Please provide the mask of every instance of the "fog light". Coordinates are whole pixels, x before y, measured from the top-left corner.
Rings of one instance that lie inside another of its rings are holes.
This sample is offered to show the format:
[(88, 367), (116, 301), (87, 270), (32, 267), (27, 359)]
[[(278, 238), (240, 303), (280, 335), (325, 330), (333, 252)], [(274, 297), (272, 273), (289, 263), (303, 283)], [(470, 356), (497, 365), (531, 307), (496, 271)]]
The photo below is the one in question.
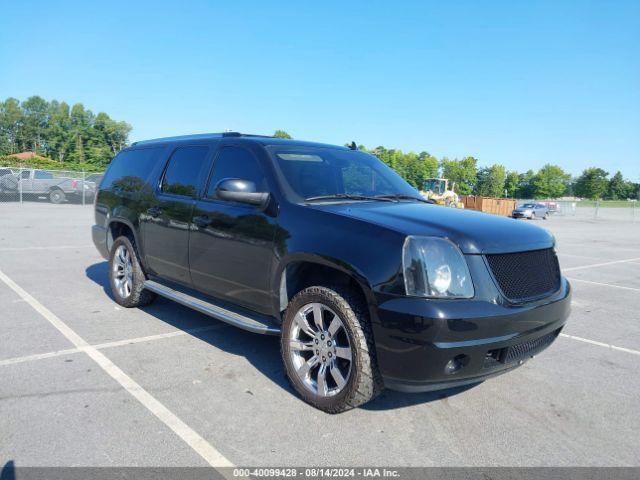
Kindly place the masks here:
[(469, 363), (469, 356), (461, 354), (455, 357), (447, 362), (445, 366), (444, 370), (447, 375), (453, 374), (459, 371)]

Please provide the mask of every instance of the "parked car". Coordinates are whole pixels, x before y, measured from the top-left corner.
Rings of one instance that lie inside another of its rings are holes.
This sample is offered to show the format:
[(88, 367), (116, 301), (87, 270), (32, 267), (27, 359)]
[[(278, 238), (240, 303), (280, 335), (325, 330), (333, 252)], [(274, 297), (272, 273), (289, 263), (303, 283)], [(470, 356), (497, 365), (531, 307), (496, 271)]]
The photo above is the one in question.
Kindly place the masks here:
[(85, 199), (92, 200), (95, 193), (95, 183), (74, 178), (63, 177), (59, 177), (48, 171), (35, 169), (23, 169), (16, 173), (6, 173), (0, 176), (0, 192), (5, 193), (19, 194), (25, 197), (39, 197), (44, 196), (48, 197), (51, 202), (58, 204), (63, 202), (67, 199), (72, 199), (81, 200), (84, 194)]
[(526, 203), (519, 206), (513, 210), (512, 217), (515, 218), (524, 218), (533, 220), (537, 218), (547, 219), (549, 215), (549, 208), (545, 204), (539, 203)]
[(11, 168), (3, 167), (0, 170), (0, 194), (4, 194), (14, 192), (18, 184), (18, 179), (16, 175)]
[(88, 174), (85, 179), (85, 181), (92, 182), (95, 186), (99, 185), (100, 181), (101, 181), (104, 174), (102, 173), (91, 173), (93, 174)]
[(127, 308), (147, 305), (157, 294), (248, 331), (281, 336), (281, 354), (288, 380), (303, 399), (321, 410), (336, 413), (361, 405), (375, 397), (385, 387), (410, 392), (428, 391), (475, 383), (509, 371), (550, 345), (560, 333), (569, 315), (571, 286), (560, 272), (552, 235), (536, 226), (467, 210), (447, 209), (426, 202), (416, 190), (374, 156), (346, 147), (231, 133), (159, 139), (135, 143), (114, 157), (97, 192), (92, 238), (98, 250), (109, 262), (109, 281), (115, 302)]

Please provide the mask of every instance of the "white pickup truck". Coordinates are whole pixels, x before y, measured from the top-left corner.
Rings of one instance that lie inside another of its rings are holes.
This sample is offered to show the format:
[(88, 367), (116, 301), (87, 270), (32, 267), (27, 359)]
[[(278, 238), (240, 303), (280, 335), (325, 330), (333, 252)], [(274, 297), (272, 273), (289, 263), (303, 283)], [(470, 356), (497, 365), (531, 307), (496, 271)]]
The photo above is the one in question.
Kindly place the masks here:
[(85, 200), (92, 200), (95, 193), (96, 183), (80, 179), (61, 176), (57, 176), (50, 172), (45, 170), (29, 169), (16, 172), (5, 171), (9, 169), (0, 169), (0, 193), (17, 195), (23, 198), (47, 196), (52, 203), (60, 204), (67, 199), (82, 200), (84, 194)]

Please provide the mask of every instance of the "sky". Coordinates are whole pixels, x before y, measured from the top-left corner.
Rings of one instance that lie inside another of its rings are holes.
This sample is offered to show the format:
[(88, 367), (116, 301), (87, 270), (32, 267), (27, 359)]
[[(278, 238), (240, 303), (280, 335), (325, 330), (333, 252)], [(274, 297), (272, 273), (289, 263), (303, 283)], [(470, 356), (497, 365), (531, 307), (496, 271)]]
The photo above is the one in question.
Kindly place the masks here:
[(230, 1), (120, 2), (0, 0), (0, 98), (25, 99), (31, 95), (83, 104), (96, 113), (101, 111), (132, 124), (131, 140), (229, 130), (268, 135), (281, 128), (296, 138), (338, 144), (354, 141), (371, 148), (379, 145), (452, 158), (473, 155), (482, 166), (500, 163), (519, 172), (553, 162), (575, 175), (590, 166), (599, 166), (612, 173), (619, 169), (630, 180), (640, 181), (640, 1), (466, 1), (268, 2)]

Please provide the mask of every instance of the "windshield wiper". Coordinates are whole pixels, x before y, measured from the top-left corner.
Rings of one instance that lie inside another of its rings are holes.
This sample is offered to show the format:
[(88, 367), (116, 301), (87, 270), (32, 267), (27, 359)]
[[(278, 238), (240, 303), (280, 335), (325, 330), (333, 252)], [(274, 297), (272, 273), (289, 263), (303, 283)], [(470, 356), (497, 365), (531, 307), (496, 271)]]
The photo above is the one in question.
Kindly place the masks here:
[(305, 198), (305, 201), (328, 200), (338, 199), (355, 200), (378, 201), (383, 201), (392, 202), (397, 200), (390, 198), (384, 198), (384, 196), (369, 196), (348, 194), (338, 193), (339, 194), (322, 195)]
[(374, 198), (381, 199), (389, 199), (398, 201), (401, 200), (413, 200), (426, 203), (434, 203), (431, 201), (423, 198), (410, 195), (402, 194), (389, 194), (385, 195), (379, 195)]

